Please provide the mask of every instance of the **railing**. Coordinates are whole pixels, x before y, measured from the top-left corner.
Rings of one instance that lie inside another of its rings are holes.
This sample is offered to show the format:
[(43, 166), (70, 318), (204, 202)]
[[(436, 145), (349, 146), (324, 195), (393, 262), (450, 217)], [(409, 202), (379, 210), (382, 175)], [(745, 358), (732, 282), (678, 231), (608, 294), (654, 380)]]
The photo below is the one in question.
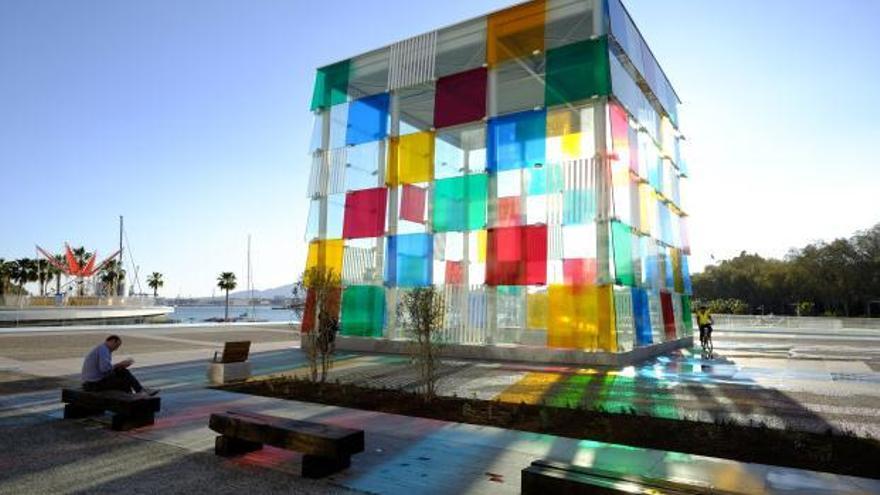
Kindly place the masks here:
[(713, 314), (714, 328), (747, 329), (751, 328), (762, 329), (774, 328), (783, 329), (880, 329), (880, 318), (854, 318), (832, 317), (808, 317), (761, 315), (735, 315)]
[(156, 305), (156, 298), (145, 296), (134, 296), (130, 297), (118, 296), (36, 296), (2, 295), (0, 299), (0, 308), (19, 308), (30, 307), (34, 308), (45, 307), (151, 307)]

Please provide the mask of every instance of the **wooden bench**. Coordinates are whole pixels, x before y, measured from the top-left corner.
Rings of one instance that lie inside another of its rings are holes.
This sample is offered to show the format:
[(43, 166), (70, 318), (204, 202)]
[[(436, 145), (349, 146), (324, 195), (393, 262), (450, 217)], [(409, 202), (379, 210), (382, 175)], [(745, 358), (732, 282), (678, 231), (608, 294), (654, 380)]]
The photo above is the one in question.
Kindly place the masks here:
[(337, 472), (349, 467), (351, 456), (364, 451), (364, 431), (318, 423), (288, 419), (241, 411), (231, 411), (211, 414), (208, 426), (214, 431), (220, 433), (215, 442), (215, 454), (226, 457), (233, 456), (262, 449), (263, 444), (303, 453), (302, 476), (309, 478), (320, 478)]
[(143, 397), (120, 391), (104, 391), (92, 392), (79, 389), (73, 389), (63, 388), (62, 393), (62, 402), (65, 403), (64, 412), (64, 419), (74, 419), (103, 414), (106, 410), (114, 413), (111, 424), (112, 430), (123, 431), (154, 424), (154, 414), (160, 410), (161, 402), (160, 397)]
[(216, 350), (213, 358), (209, 364), (207, 371), (207, 377), (210, 383), (216, 385), (220, 385), (232, 382), (245, 380), (251, 376), (251, 367), (248, 360), (251, 341), (236, 341), (234, 342), (226, 342), (222, 353)]
[(226, 364), (244, 362), (248, 359), (251, 342), (249, 341), (234, 341), (232, 342), (225, 342), (222, 354), (218, 351), (215, 351), (213, 362)]
[(639, 494), (695, 495), (702, 494), (735, 495), (731, 492), (718, 489), (699, 481), (686, 482), (652, 478), (636, 474), (626, 474), (547, 460), (536, 460), (528, 467), (522, 470), (521, 493), (525, 495), (560, 493), (571, 495), (600, 494), (600, 495)]

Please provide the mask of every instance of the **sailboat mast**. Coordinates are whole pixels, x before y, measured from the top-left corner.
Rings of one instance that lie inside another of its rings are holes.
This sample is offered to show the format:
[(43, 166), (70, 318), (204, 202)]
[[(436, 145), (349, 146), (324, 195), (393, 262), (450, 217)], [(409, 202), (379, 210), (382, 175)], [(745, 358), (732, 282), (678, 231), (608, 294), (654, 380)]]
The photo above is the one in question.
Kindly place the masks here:
[[(118, 268), (121, 274), (123, 267), (123, 259), (124, 261), (123, 252), (123, 238), (124, 220), (122, 214), (119, 217), (119, 259)], [(122, 294), (119, 293), (121, 287), (117, 287), (117, 295), (124, 295), (124, 288), (122, 288)]]
[(251, 305), (251, 318), (256, 319), (255, 310), (254, 291), (252, 277), (251, 250), (251, 236), (252, 235), (248, 234), (247, 253), (247, 268), (248, 286), (249, 294)]

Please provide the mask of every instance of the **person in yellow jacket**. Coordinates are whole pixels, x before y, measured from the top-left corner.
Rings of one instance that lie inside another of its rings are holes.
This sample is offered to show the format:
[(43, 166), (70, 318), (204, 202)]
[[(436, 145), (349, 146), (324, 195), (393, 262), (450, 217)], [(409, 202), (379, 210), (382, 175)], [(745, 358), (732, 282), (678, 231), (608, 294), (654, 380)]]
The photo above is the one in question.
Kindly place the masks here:
[(698, 325), (700, 333), (700, 339), (701, 345), (704, 345), (707, 338), (711, 337), (712, 329), (712, 325), (714, 322), (707, 306), (701, 305), (696, 312)]

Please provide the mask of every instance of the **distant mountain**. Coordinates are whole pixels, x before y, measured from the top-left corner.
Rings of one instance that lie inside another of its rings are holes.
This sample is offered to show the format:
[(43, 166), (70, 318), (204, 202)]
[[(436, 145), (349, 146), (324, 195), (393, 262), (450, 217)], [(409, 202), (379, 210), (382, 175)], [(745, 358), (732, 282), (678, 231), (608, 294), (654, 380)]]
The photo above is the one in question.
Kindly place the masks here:
[[(292, 292), (293, 284), (289, 284), (278, 287), (264, 290), (254, 290), (253, 294), (255, 298), (271, 299), (277, 297), (290, 297)], [(230, 298), (246, 299), (250, 297), (250, 292), (245, 290), (232, 292), (230, 294)]]

